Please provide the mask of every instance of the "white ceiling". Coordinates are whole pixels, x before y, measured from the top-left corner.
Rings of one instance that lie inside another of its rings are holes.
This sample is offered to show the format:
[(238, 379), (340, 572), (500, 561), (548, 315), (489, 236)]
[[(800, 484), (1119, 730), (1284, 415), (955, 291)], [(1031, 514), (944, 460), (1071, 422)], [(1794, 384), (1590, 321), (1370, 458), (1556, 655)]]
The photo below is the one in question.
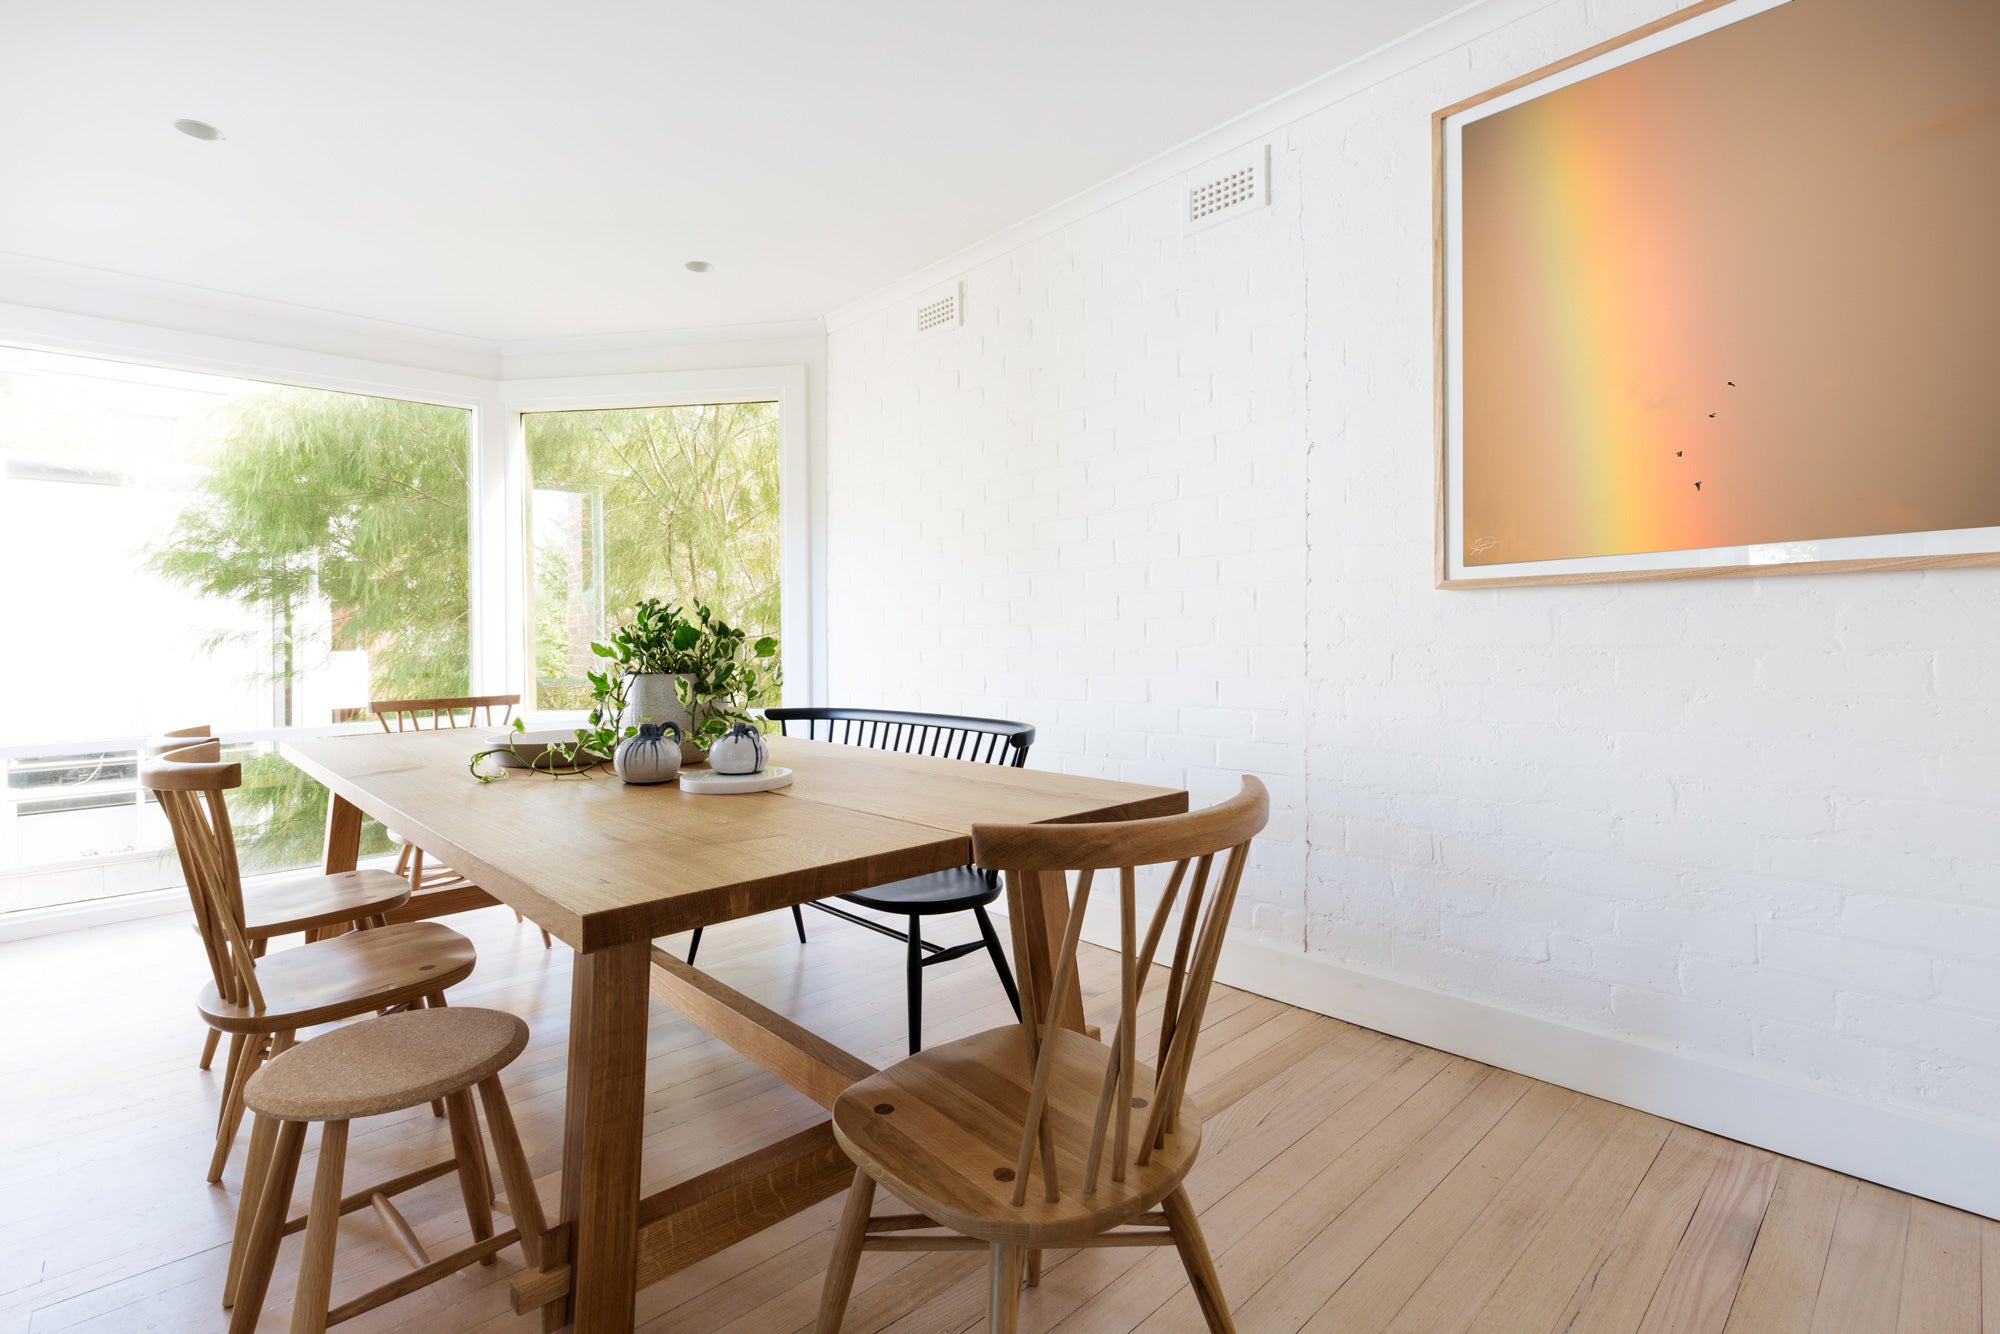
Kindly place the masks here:
[[(530, 2), (523, 0), (187, 0), (0, 0), (0, 251), (495, 341), (816, 318), (1463, 5), (1464, 0), (1006, 0), (717, 0)], [(203, 144), (170, 128), (182, 116), (213, 122), (227, 139)], [(684, 271), (690, 258), (714, 262), (707, 276)]]

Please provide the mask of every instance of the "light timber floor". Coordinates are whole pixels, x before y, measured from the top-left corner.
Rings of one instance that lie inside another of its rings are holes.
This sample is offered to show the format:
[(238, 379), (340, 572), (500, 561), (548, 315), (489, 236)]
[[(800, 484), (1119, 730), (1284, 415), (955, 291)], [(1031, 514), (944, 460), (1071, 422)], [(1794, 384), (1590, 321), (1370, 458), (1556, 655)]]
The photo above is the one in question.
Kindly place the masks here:
[[(1211, 1117), (1191, 1189), (1242, 1331), (1611, 1331), (1657, 1334), (2000, 1334), (2000, 1224), (1491, 1068), (1218, 986), (1191, 1089)], [(218, 1296), (241, 1168), (240, 1150), (220, 1188), (202, 1181), (220, 1074), (197, 1072), (199, 945), (185, 919), (167, 918), (0, 945), (0, 1331), (221, 1330)], [(784, 914), (710, 930), (702, 966), (877, 1065), (903, 1051), (902, 947), (825, 915), (807, 914), (811, 943), (799, 947)], [(820, 1109), (655, 1003), (648, 1075), (648, 1191), (817, 1121)], [(638, 1311), (645, 1330), (760, 1334), (810, 1329), (842, 1199), (837, 1197), (640, 1293)], [(504, 1077), (545, 1202), (554, 1204), (570, 955), (500, 909), (451, 919), (478, 942), (480, 965), (451, 1001), (509, 1009), (529, 1021), (535, 1038)], [(1172, 1250), (1050, 1253), (1044, 1281), (1022, 1301), (1024, 1331), (1194, 1331), (1201, 1321)], [(874, 1252), (864, 1257), (846, 1328), (910, 1333), (981, 1328), (985, 1283), (981, 1257)], [(535, 1331), (540, 1323), (509, 1314), (505, 1283), (521, 1262), (512, 1251), (343, 1327), (357, 1331)], [(355, 1124), (347, 1180), (377, 1180), (449, 1153), (447, 1125), (422, 1109)], [(977, 957), (927, 973), (927, 1037), (942, 1041), (1010, 1019), (992, 971)], [(335, 1299), (404, 1271), (404, 1263), (367, 1210), (342, 1221)], [(457, 1189), (446, 1179), (400, 1199), (419, 1236), (437, 1253), (462, 1236)], [(288, 1240), (260, 1328), (285, 1328), (299, 1244)], [(1086, 958), (1086, 993), (1102, 997), (1111, 979), (1104, 954)]]

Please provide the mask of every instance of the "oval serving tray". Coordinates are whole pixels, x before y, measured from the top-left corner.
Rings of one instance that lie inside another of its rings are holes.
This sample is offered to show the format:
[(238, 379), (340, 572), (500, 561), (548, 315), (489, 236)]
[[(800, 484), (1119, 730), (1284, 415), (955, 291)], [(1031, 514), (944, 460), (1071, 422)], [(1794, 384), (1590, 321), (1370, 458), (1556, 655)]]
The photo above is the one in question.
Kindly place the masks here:
[(794, 771), (783, 766), (773, 766), (757, 773), (740, 775), (720, 774), (707, 770), (683, 770), (678, 777), (682, 791), (700, 794), (729, 794), (768, 791), (791, 785)]

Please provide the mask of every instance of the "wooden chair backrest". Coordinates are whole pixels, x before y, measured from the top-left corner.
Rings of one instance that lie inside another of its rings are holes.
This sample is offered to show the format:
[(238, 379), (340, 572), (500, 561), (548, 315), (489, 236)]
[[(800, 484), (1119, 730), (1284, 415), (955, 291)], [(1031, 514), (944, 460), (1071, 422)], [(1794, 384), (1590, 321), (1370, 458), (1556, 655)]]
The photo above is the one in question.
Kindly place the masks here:
[[(1041, 1143), (1045, 1198), (1052, 1203), (1061, 1198), (1052, 1141), (1045, 1124), (1047, 1087), (1053, 1063), (1055, 1028), (1077, 964), (1077, 950), (1095, 872), (1118, 871), (1121, 936), (1121, 1000), (1097, 1108), (1081, 1190), (1095, 1190), (1110, 1123), (1112, 1180), (1123, 1182), (1129, 1161), (1142, 1167), (1175, 1125), (1223, 940), (1251, 843), (1269, 819), (1269, 795), (1258, 778), (1245, 776), (1239, 795), (1215, 806), (1183, 815), (1119, 822), (1030, 825), (976, 825), (971, 832), (976, 864), (1006, 873), (1013, 911), (1025, 914), (1028, 934), (1039, 937), (1045, 878), (1078, 873), (1061, 948), (1048, 976), (1034, 976), (1034, 959), (1021, 960), (1022, 1025), (1034, 1077), (1015, 1170), (1014, 1204), (1023, 1205), (1036, 1144)], [(1178, 902), (1181, 914), (1160, 1024), (1153, 1086), (1146, 1094), (1147, 1118), (1135, 1141), (1132, 1131), (1139, 1000), (1170, 917)], [(1142, 942), (1137, 935), (1136, 889), (1138, 868), (1168, 864), (1173, 866)], [(1224, 864), (1210, 883), (1218, 856)]]
[(205, 735), (206, 727), (165, 734), (148, 742), (139, 762), (139, 784), (156, 796), (170, 824), (196, 920), (219, 995), (227, 1003), (263, 1010), (263, 996), (256, 979), (254, 957), (242, 930), (243, 899), (237, 854), (224, 793), (242, 785), (241, 763), (222, 761), (220, 742)]
[(791, 724), (803, 724), (805, 737), (864, 747), (1023, 767), (1036, 733), (1032, 725), (1007, 720), (895, 710), (815, 706), (767, 708), (764, 717), (780, 723), (781, 735), (791, 735)]
[(427, 723), (431, 730), (460, 727), (458, 716), (461, 711), (466, 714), (464, 726), (505, 726), (510, 722), (513, 709), (520, 704), (520, 694), (483, 696), (371, 701), (369, 708), (377, 717), (385, 732), (423, 730)]

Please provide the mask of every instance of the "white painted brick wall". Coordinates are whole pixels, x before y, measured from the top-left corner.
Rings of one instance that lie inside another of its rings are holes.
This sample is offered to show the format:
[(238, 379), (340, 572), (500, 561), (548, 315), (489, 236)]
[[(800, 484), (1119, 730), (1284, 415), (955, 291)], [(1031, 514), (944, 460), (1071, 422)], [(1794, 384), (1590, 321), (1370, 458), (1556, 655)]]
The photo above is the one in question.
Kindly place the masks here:
[(1178, 233), (1176, 183), (1159, 184), (965, 273), (966, 327), (919, 341), (900, 306), (830, 335), (830, 699), (1017, 716), (1042, 728), (1033, 764), (1228, 794), (1244, 770), (1271, 783), (1278, 812), (1245, 889), (1240, 931), (1404, 980), (1761, 1068), (1864, 1098), (2000, 1126), (2000, 570), (1447, 592), (1433, 589), (1429, 113), (1438, 107), (1667, 12), (1660, 0), (1566, 0), (1297, 121), (1273, 141), (1274, 206), (1190, 238)]

